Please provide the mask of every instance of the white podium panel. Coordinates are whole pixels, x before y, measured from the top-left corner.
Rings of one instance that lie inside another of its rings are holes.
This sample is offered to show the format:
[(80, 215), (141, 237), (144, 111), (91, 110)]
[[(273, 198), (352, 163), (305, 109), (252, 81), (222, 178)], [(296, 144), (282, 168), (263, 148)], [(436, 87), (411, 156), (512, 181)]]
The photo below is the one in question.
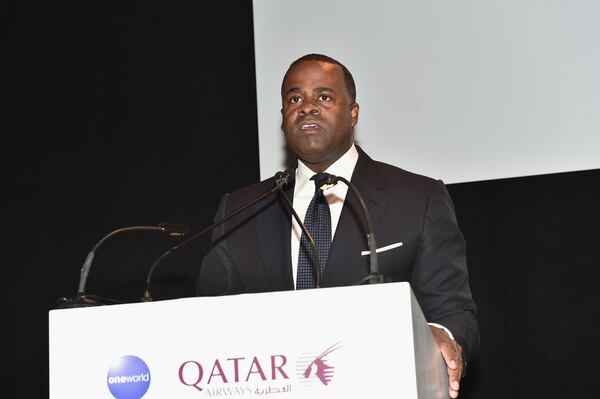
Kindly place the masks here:
[(281, 399), (304, 398), (447, 398), (447, 377), (444, 363), (408, 283), (391, 283), (374, 285), (216, 297), (190, 298), (146, 303), (54, 310), (49, 313), (50, 375), (50, 399), (108, 398), (126, 399), (153, 398), (264, 398)]

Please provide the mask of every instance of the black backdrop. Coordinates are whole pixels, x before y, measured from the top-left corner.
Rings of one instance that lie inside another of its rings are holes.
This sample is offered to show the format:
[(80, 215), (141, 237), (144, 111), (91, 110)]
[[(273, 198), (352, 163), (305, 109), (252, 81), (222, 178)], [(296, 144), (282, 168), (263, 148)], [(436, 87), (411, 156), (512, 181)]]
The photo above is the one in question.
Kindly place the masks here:
[[(211, 2), (185, 1), (172, 4), (155, 1), (113, 2), (39, 2), (3, 5), (2, 91), (5, 105), (0, 123), (5, 161), (3, 169), (4, 215), (1, 289), (4, 305), (4, 360), (3, 397), (47, 398), (47, 311), (55, 307), (57, 298), (75, 294), (81, 265), (87, 252), (105, 234), (118, 227), (165, 222), (185, 223), (195, 232), (210, 223), (221, 194), (259, 179), (251, 2), (226, 1)], [(468, 245), (472, 290), (478, 305), (483, 342), (477, 359), (471, 364), (461, 395), (466, 398), (557, 397), (592, 397), (597, 351), (599, 262), (600, 170), (552, 175), (453, 185), (449, 186)], [(151, 233), (131, 233), (112, 239), (97, 255), (89, 278), (88, 293), (134, 301), (142, 295), (145, 276), (154, 259), (175, 242)], [(157, 272), (152, 296), (157, 300), (192, 295), (199, 263), (209, 244), (206, 236), (167, 260)]]
[(454, 200), (458, 219), (468, 244), (468, 257), (471, 288), (478, 307), (482, 340), (479, 354), (469, 369), (469, 376), (464, 380), (465, 398), (589, 398), (598, 397), (595, 376), (598, 369), (595, 365), (600, 353), (597, 342), (599, 296), (597, 287), (600, 282), (600, 236), (597, 230), (600, 223), (600, 170), (587, 171), (449, 185), (449, 190)]
[[(165, 222), (185, 223), (193, 233), (210, 224), (222, 193), (257, 180), (259, 176), (251, 2), (213, 1), (186, 1), (176, 3), (149, 1), (119, 2), (40, 2), (3, 5), (4, 32), (2, 90), (7, 107), (2, 122), (3, 152), (8, 158), (3, 196), (9, 200), (4, 209), (2, 286), (5, 339), (2, 397), (44, 398), (48, 396), (47, 313), (61, 296), (73, 296), (77, 288), (79, 270), (87, 253), (102, 236), (118, 227)], [(142, 297), (146, 274), (155, 258), (175, 242), (151, 233), (128, 233), (112, 239), (98, 252), (88, 279), (87, 293), (128, 300)], [(155, 275), (152, 294), (156, 300), (192, 295), (200, 260), (208, 247), (208, 236), (165, 261)]]

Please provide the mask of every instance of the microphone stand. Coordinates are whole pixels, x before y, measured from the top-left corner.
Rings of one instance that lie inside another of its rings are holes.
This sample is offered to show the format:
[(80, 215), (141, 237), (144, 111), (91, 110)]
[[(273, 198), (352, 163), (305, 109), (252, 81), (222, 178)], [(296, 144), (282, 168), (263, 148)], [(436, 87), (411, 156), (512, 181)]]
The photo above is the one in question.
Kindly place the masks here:
[(80, 272), (80, 278), (77, 292), (74, 298), (70, 299), (64, 298), (60, 298), (61, 307), (72, 307), (93, 306), (100, 305), (97, 301), (86, 297), (85, 290), (88, 277), (91, 267), (94, 258), (99, 249), (106, 241), (115, 236), (125, 232), (136, 231), (152, 231), (165, 233), (171, 236), (183, 236), (188, 233), (186, 226), (166, 223), (162, 223), (157, 226), (134, 226), (119, 228), (109, 233), (96, 243), (91, 251), (87, 255)]
[(295, 210), (291, 202), (285, 193), (282, 188), (287, 182), (288, 176), (282, 177), (276, 180), (277, 189), (283, 198), (285, 203), (291, 211), (294, 218), (309, 241), (312, 251), (314, 260), (313, 265), (315, 276), (315, 287), (320, 289), (321, 279), (321, 274), (320, 259), (319, 259), (315, 241), (312, 236), (308, 231), (306, 227), (299, 217)]
[(321, 183), (321, 188), (324, 185), (335, 185), (339, 181), (344, 182), (352, 191), (357, 198), (362, 209), (365, 219), (367, 227), (367, 239), (370, 255), (370, 271), (368, 275), (356, 283), (354, 285), (384, 283), (386, 278), (379, 272), (379, 268), (376, 249), (376, 244), (373, 224), (365, 202), (361, 194), (352, 183), (343, 177), (331, 175)]
[[(256, 198), (250, 202), (242, 206), (225, 217), (186, 239), (162, 254), (153, 264), (150, 269), (146, 281), (146, 285), (144, 294), (140, 301), (144, 302), (152, 302), (151, 291), (151, 279), (154, 271), (164, 258), (188, 244), (190, 242), (194, 240), (230, 219), (267, 197), (279, 189), (280, 189), (279, 182), (272, 189)], [(289, 174), (281, 172), (278, 172), (275, 176), (277, 183), (280, 179), (284, 178), (284, 182), (280, 185), (287, 183), (287, 178), (283, 176), (289, 176)]]

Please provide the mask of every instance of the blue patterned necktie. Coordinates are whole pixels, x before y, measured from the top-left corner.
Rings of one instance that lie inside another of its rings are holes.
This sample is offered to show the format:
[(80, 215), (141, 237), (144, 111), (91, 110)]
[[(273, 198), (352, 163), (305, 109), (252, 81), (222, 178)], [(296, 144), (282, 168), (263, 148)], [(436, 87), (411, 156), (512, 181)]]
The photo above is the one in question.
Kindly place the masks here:
[[(322, 183), (330, 174), (325, 173), (319, 173), (311, 178), (315, 183), (315, 193), (310, 203), (305, 216), (304, 223), (308, 231), (312, 236), (316, 244), (322, 275), (325, 269), (331, 245), (331, 218), (329, 206), (324, 196), (323, 191), (319, 188)], [(302, 233), (299, 251), (297, 270), (297, 289), (315, 288), (316, 282), (314, 268), (313, 252), (309, 241), (305, 234)]]

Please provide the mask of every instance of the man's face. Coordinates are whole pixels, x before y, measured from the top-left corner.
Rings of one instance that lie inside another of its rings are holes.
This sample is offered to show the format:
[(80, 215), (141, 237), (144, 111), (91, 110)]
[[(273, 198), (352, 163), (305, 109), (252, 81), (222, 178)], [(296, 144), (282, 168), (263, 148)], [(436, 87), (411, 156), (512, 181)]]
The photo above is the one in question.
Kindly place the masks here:
[(337, 65), (318, 61), (304, 61), (296, 65), (287, 73), (282, 86), (282, 129), (285, 134), (287, 142), (292, 151), (309, 167), (316, 172), (324, 171), (350, 148), (353, 140), (353, 129), (358, 121), (358, 104), (351, 102), (345, 86), (342, 68)]

